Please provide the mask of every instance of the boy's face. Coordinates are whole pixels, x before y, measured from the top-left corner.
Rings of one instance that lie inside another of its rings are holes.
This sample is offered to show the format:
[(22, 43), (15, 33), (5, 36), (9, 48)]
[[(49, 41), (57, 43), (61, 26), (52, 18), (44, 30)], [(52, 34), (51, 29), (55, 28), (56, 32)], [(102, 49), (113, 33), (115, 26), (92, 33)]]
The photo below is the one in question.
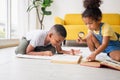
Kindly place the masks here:
[(88, 17), (84, 17), (83, 20), (88, 28), (88, 29), (93, 30), (99, 30), (99, 27), (101, 20), (100, 21), (96, 21)]
[(53, 44), (51, 45), (55, 47), (56, 46), (61, 44), (62, 42), (62, 40), (63, 42), (65, 38), (59, 35), (55, 34), (50, 34), (50, 43)]

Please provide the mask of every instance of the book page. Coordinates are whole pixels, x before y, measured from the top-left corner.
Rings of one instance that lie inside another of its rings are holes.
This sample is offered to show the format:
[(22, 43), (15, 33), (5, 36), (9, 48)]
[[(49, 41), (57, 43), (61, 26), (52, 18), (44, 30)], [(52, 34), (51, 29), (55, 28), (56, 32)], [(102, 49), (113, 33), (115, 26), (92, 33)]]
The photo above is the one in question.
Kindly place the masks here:
[(52, 56), (44, 56), (32, 55), (22, 54), (18, 54), (15, 56), (19, 58), (23, 58), (36, 59), (42, 59), (51, 60), (52, 58)]
[(109, 59), (102, 61), (101, 64), (102, 65), (115, 69), (120, 70), (120, 62), (110, 59), (108, 60)]

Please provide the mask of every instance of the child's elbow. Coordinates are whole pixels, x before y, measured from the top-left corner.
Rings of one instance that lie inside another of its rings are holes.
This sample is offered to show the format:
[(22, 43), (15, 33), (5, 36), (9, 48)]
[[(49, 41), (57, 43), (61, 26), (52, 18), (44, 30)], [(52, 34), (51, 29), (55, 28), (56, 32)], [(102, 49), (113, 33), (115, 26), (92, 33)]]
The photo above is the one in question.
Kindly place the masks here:
[(32, 51), (26, 49), (26, 54), (30, 54)]

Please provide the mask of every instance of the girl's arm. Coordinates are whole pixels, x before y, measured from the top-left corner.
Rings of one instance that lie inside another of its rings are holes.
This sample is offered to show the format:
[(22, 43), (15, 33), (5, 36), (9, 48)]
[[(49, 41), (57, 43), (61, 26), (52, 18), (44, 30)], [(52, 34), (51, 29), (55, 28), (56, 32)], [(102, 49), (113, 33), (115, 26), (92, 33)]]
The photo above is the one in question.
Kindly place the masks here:
[(87, 38), (83, 39), (79, 37), (76, 41), (76, 42), (80, 44), (85, 43), (86, 43), (86, 39)]
[(102, 44), (93, 52), (97, 55), (98, 54), (104, 50), (105, 50), (105, 49), (108, 45), (110, 38), (109, 36), (104, 36), (102, 42)]
[(109, 36), (104, 36), (103, 39), (102, 43), (94, 52), (93, 51), (91, 55), (87, 57), (88, 61), (96, 60), (95, 59), (96, 55), (97, 55), (104, 50), (105, 50), (105, 49), (108, 45), (110, 38)]

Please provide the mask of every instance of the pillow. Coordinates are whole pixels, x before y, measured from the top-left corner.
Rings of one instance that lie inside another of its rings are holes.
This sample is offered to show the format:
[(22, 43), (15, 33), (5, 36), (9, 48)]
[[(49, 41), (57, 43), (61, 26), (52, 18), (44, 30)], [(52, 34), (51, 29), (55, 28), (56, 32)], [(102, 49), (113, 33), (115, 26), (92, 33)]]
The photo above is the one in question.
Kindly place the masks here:
[(19, 45), (18, 46), (15, 51), (16, 54), (26, 54), (26, 49), (29, 43), (29, 41), (27, 41), (25, 37), (22, 37), (22, 38)]

